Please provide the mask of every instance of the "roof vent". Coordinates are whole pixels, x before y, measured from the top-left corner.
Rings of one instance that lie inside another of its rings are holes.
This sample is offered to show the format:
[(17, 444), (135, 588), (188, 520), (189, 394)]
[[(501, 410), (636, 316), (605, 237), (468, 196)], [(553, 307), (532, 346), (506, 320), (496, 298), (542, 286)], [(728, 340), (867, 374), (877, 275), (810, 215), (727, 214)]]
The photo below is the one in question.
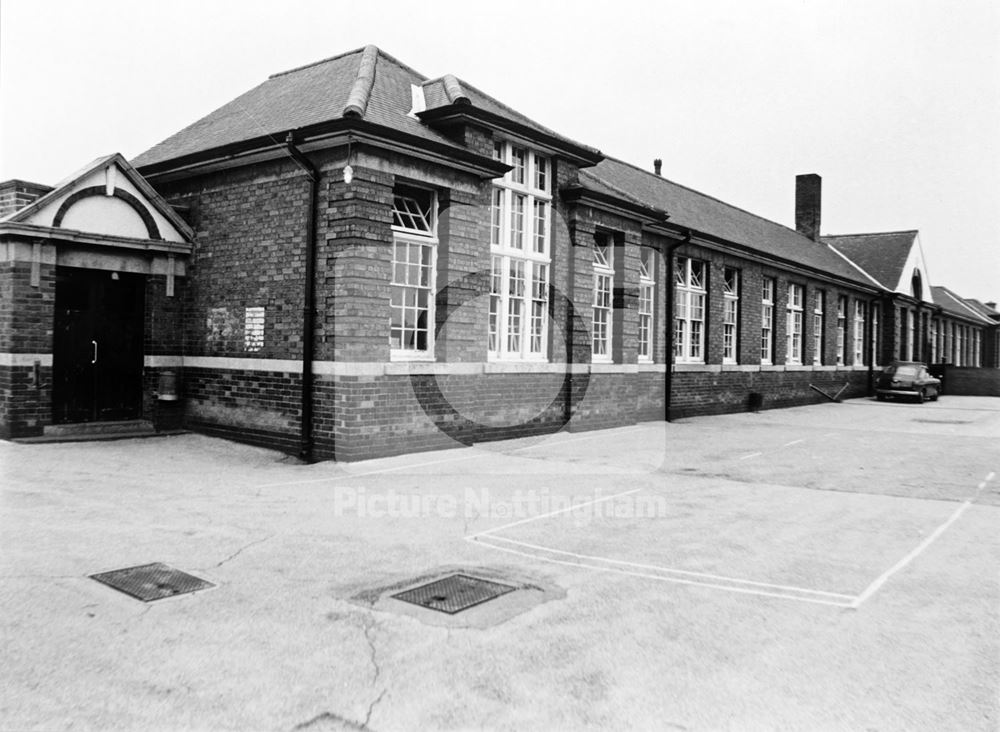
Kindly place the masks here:
[(657, 176), (661, 176), (662, 163), (662, 159), (656, 158), (653, 162), (654, 172)]

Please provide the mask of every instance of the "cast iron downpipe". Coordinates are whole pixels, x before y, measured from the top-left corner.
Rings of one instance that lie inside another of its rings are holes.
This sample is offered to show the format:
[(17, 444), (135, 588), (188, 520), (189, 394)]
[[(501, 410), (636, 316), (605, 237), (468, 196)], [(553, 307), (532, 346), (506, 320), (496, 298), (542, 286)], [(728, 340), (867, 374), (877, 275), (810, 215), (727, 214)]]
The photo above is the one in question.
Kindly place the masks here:
[(285, 142), (288, 152), (298, 165), (303, 168), (309, 177), (310, 191), (305, 234), (306, 241), (303, 304), (302, 335), (301, 414), (299, 458), (306, 462), (313, 462), (313, 372), (315, 317), (315, 289), (316, 237), (318, 208), (319, 172), (309, 159), (294, 145), (293, 134), (289, 131)]
[(674, 363), (674, 346), (673, 342), (674, 330), (674, 262), (673, 255), (678, 248), (691, 242), (691, 234), (689, 230), (682, 240), (673, 242), (665, 247), (666, 269), (665, 322), (665, 348), (664, 407), (664, 421), (671, 421), (670, 416), (672, 381), (672, 371)]

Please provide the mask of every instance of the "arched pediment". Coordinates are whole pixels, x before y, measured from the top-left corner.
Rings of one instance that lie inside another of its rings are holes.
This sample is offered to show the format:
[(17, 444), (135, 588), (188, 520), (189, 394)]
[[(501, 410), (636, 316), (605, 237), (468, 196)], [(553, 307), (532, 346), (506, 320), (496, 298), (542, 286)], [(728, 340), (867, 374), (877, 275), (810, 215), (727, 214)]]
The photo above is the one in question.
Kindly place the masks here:
[[(121, 188), (115, 188), (109, 197), (104, 186), (91, 186), (77, 191), (66, 198), (59, 207), (53, 219), (52, 226), (69, 228), (92, 231), (96, 228), (107, 227), (118, 230), (100, 232), (105, 233), (141, 237), (157, 240), (162, 238), (155, 220), (150, 212), (137, 197)], [(144, 228), (144, 232), (135, 232), (128, 211), (137, 216)]]

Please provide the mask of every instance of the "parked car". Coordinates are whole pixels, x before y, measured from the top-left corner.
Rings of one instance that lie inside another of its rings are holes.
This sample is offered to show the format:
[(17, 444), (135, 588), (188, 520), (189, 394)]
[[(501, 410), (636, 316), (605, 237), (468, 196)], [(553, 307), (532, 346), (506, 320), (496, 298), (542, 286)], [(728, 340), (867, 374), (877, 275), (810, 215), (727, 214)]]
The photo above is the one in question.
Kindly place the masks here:
[(941, 392), (941, 380), (930, 375), (927, 365), (921, 362), (901, 361), (893, 361), (879, 376), (876, 382), (876, 397), (880, 402), (888, 398), (912, 397), (921, 403), (928, 399), (936, 402)]

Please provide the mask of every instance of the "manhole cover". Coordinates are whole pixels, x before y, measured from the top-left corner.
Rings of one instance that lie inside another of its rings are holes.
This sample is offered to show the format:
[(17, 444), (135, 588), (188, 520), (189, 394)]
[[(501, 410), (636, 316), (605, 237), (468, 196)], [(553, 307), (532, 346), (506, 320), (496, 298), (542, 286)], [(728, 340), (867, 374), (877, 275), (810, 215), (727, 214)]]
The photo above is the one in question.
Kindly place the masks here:
[(211, 583), (160, 563), (144, 565), (91, 575), (91, 578), (142, 601), (148, 602), (213, 587)]
[(391, 597), (407, 602), (450, 614), (454, 614), (512, 591), (515, 587), (460, 574), (456, 574), (416, 588), (392, 595)]

